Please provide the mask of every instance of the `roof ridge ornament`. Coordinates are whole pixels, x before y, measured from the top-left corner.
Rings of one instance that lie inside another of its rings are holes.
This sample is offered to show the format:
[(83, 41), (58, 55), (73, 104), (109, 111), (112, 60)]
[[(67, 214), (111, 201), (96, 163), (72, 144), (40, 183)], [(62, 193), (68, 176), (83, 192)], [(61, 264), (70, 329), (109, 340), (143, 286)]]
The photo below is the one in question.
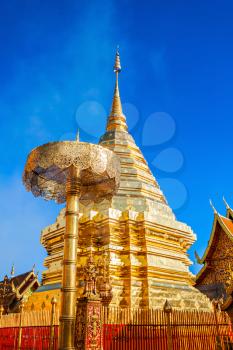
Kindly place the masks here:
[(11, 269), (11, 278), (13, 278), (15, 274), (15, 266), (13, 262)]
[(226, 200), (224, 196), (223, 197), (223, 201), (227, 209), (231, 209), (231, 208)]
[(213, 204), (211, 199), (209, 199), (209, 201), (210, 205), (213, 210), (214, 214), (217, 214), (218, 216), (218, 213)]
[(32, 271), (34, 274), (35, 270), (36, 264), (34, 263), (32, 267)]
[(198, 264), (202, 264), (201, 260), (202, 260), (199, 256), (196, 250), (194, 252), (196, 260)]

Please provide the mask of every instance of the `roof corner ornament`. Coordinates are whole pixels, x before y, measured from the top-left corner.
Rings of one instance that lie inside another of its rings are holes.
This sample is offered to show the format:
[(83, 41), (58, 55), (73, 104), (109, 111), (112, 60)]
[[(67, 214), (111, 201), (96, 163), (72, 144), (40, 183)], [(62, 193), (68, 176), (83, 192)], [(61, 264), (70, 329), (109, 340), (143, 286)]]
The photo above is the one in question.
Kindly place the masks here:
[(214, 214), (218, 214), (218, 213), (213, 204), (211, 198), (209, 201), (210, 205), (213, 210)]
[(226, 200), (224, 196), (223, 197), (223, 201), (227, 209), (230, 209), (230, 207)]
[(15, 267), (13, 262), (11, 269), (11, 278), (13, 278), (15, 274)]
[(32, 269), (33, 274), (35, 272), (35, 268), (36, 266), (34, 262)]
[(201, 259), (198, 254), (196, 250), (195, 250), (194, 254), (195, 254), (196, 261), (198, 264), (202, 264)]

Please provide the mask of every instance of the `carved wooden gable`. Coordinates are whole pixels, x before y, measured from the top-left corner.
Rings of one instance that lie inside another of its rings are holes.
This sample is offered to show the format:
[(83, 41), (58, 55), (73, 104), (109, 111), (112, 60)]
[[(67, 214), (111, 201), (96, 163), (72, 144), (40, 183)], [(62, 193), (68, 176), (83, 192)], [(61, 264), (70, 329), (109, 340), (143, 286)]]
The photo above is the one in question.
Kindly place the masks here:
[(225, 285), (230, 276), (231, 270), (231, 266), (233, 266), (233, 242), (220, 225), (219, 222), (217, 222), (214, 235), (214, 238), (211, 244), (210, 250), (205, 262), (207, 266), (203, 278), (199, 281), (198, 285), (203, 285), (223, 283), (225, 287)]

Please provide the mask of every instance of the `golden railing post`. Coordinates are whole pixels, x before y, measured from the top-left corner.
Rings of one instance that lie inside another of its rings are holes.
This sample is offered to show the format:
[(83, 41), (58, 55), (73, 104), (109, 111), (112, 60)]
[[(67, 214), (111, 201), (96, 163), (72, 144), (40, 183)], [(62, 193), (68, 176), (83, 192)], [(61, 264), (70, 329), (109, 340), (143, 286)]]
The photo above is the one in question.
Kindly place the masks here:
[(216, 326), (216, 334), (217, 332), (216, 341), (216, 349), (219, 350), (225, 350), (225, 347), (223, 343), (222, 342), (218, 320), (217, 311), (219, 308), (219, 301), (217, 300), (213, 300), (212, 302), (214, 313), (215, 322)]
[(55, 297), (53, 297), (51, 301), (52, 306), (51, 315), (50, 331), (50, 335), (49, 350), (53, 350), (54, 348), (54, 325), (55, 313), (56, 309), (57, 301)]
[(61, 311), (59, 333), (59, 350), (75, 350), (74, 343), (74, 331), (76, 315), (75, 313), (76, 303), (76, 273), (77, 251), (78, 229), (79, 202), (80, 192), (80, 181), (78, 178), (78, 170), (73, 166), (71, 166), (69, 176), (67, 180), (66, 189), (66, 224), (64, 238), (64, 248), (62, 281), (61, 296)]
[(170, 320), (170, 316), (172, 312), (172, 308), (167, 299), (165, 303), (163, 309), (166, 316), (167, 332), (167, 348), (168, 350), (172, 350), (173, 349), (172, 340), (172, 332)]
[(22, 337), (22, 318), (24, 306), (24, 301), (22, 301), (20, 307), (20, 311), (19, 326), (18, 340), (17, 345), (17, 350), (20, 350), (21, 349)]

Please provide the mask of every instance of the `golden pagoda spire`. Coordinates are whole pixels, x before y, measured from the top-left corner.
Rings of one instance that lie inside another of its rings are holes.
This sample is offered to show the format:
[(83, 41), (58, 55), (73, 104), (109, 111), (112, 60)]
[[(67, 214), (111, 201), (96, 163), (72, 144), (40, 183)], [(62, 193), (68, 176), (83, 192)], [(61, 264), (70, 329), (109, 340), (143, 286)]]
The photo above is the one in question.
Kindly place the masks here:
[(114, 71), (115, 75), (116, 73), (116, 81), (113, 99), (111, 111), (108, 119), (107, 126), (107, 130), (109, 131), (116, 130), (123, 131), (127, 131), (126, 119), (122, 111), (122, 107), (121, 102), (119, 90), (118, 79), (118, 75), (121, 71), (120, 57), (119, 54), (118, 47), (117, 49), (115, 58)]

